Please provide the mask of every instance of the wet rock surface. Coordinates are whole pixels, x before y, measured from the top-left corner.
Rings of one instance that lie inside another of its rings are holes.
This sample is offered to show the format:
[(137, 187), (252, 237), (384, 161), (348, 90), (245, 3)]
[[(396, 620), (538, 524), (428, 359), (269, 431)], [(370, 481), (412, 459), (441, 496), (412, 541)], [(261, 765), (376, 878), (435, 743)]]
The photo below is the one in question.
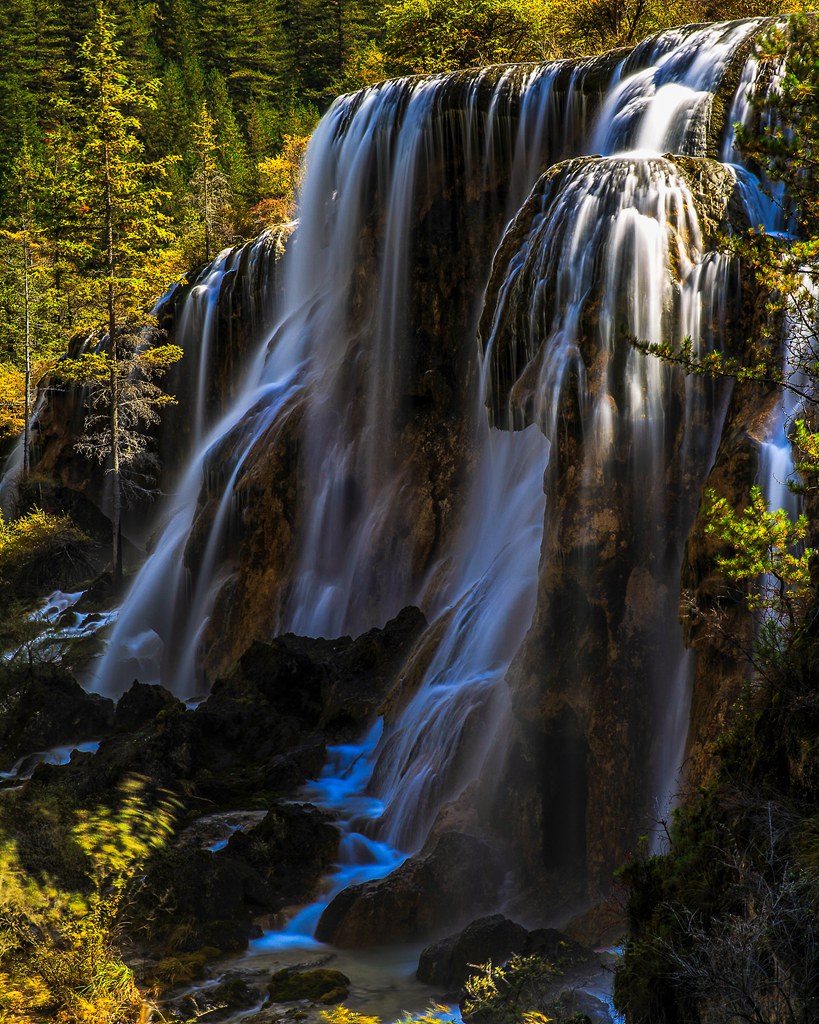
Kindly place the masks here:
[(529, 933), (525, 929), (501, 914), (475, 920), (461, 932), (449, 936), (425, 948), (420, 955), (417, 973), (418, 979), (428, 984), (448, 988), (459, 988), (474, 971), (474, 965), (490, 962), (497, 964), (505, 962), (512, 953), (524, 951)]
[(28, 667), (8, 666), (0, 675), (0, 771), (10, 769), (20, 757), (56, 746), (97, 739), (109, 732), (114, 716), (113, 702), (95, 694), (88, 694), (69, 673), (52, 664), (36, 664)]
[(470, 835), (449, 831), (436, 838), (420, 854), (411, 858), (386, 878), (350, 886), (339, 894), (324, 911), (317, 927), (316, 938), (343, 948), (362, 948), (384, 944), (408, 943), (426, 938), (477, 910), (495, 905), (506, 871), (501, 858), (487, 842)]

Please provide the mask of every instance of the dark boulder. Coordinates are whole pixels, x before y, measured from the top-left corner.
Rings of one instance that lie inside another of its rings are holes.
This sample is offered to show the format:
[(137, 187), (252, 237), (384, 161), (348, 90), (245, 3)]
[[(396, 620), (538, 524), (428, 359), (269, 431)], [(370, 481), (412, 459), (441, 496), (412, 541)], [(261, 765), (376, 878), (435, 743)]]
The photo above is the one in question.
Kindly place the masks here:
[(307, 742), (282, 754), (276, 755), (262, 765), (262, 788), (268, 791), (284, 793), (295, 789), (309, 779), (317, 779), (326, 762), (326, 748), (323, 738), (316, 736), (308, 738)]
[(381, 629), (377, 628), (361, 635), (337, 655), (332, 664), (333, 671), (323, 694), (323, 711), (320, 728), (336, 733), (351, 729), (358, 730), (374, 716), (413, 646), (426, 628), (426, 619), (418, 608), (409, 605)]
[(559, 930), (548, 928), (541, 928), (529, 932), (522, 952), (529, 954), (536, 954), (561, 968), (597, 962), (598, 957), (593, 951), (577, 942)]
[(227, 974), (212, 991), (212, 997), (214, 1004), (220, 1008), (231, 1010), (245, 1009), (252, 1006), (258, 1002), (258, 995), (257, 991), (242, 973)]
[(394, 943), (408, 943), (431, 937), (453, 923), (462, 921), (475, 911), (488, 910), (496, 903), (505, 872), (501, 859), (488, 843), (476, 837), (455, 832), (447, 832), (436, 838), (417, 857), (412, 857), (386, 878), (351, 886), (340, 893), (323, 912), (315, 938), (345, 948), (358, 948)]
[(428, 984), (458, 989), (474, 971), (474, 966), (491, 962), (496, 965), (505, 962), (512, 953), (524, 951), (529, 933), (525, 928), (500, 914), (474, 920), (462, 932), (451, 935), (425, 948), (420, 955), (417, 973), (418, 980)]
[(9, 770), (20, 757), (57, 746), (100, 739), (110, 731), (114, 714), (113, 702), (96, 694), (90, 694), (83, 690), (71, 675), (58, 666), (50, 664), (35, 664), (23, 667), (8, 667), (0, 676), (0, 770)]
[(339, 833), (328, 814), (308, 804), (295, 805), (282, 803), (271, 809), (263, 820), (251, 830), (234, 832), (228, 843), (225, 854), (251, 868), (263, 884), (263, 896), (258, 900), (266, 910), (278, 910), (286, 903), (296, 903), (310, 898), (320, 877), (338, 857)]
[(187, 952), (210, 946), (225, 952), (237, 952), (246, 948), (251, 932), (251, 916), (244, 903), (246, 885), (254, 881), (252, 870), (239, 861), (190, 846), (183, 846), (162, 851), (154, 860), (148, 873), (144, 902), (137, 904), (138, 918), (141, 922), (142, 937), (153, 947)]
[(187, 845), (207, 849), (224, 848), (232, 834), (237, 831), (246, 831), (254, 827), (267, 815), (265, 811), (228, 811), (205, 815), (196, 819), (176, 836), (176, 844)]
[(215, 682), (210, 696), (193, 714), (201, 737), (199, 767), (208, 775), (205, 796), (224, 804), (226, 774), (240, 761), (252, 761), (261, 768), (244, 786), (275, 793), (290, 790), (319, 773), (325, 761), (323, 738), (348, 738), (359, 735), (374, 718), (410, 648), (425, 627), (426, 621), (418, 609), (407, 607), (381, 629), (374, 629), (354, 640), (347, 636), (331, 640), (285, 634), (267, 643), (253, 642), (227, 675)]
[(152, 722), (161, 711), (185, 711), (185, 706), (173, 695), (161, 686), (141, 683), (135, 680), (131, 687), (122, 696), (117, 705), (113, 723), (117, 730), (132, 732)]
[[(257, 692), (268, 705), (284, 717), (291, 717), (308, 727), (312, 727), (322, 713), (322, 688), (327, 676), (327, 662), (341, 649), (352, 641), (344, 636), (335, 642), (287, 634), (268, 643), (254, 642), (240, 659), (237, 675), (241, 680), (241, 685)], [(232, 690), (229, 684), (218, 682), (214, 687), (213, 695), (217, 697), (221, 690)]]
[(326, 641), (288, 636), (279, 638), (268, 644), (254, 643), (226, 677), (215, 681), (210, 697), (193, 713), (203, 739), (201, 766), (217, 773), (241, 761), (268, 760), (304, 743), (306, 736), (313, 731), (321, 715), (321, 693), (326, 670), (323, 665), (314, 663), (308, 654), (313, 644), (328, 645)]

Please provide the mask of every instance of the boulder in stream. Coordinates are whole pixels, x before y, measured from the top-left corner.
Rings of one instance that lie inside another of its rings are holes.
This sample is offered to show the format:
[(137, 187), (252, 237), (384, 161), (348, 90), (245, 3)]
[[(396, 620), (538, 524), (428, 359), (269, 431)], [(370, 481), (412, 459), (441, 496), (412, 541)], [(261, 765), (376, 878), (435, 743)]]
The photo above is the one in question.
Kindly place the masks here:
[(455, 922), (463, 921), (471, 912), (490, 909), (497, 901), (499, 889), (505, 876), (505, 868), (500, 857), (488, 843), (474, 836), (456, 832), (447, 832), (437, 837), (418, 855), (411, 858), (385, 878), (350, 886), (335, 897), (321, 916), (316, 932), (316, 939), (344, 948), (362, 948), (387, 944), (407, 943), (430, 938)]
[(277, 972), (273, 975), (267, 988), (270, 1002), (286, 1002), (305, 999), (327, 1004), (338, 1003), (349, 995), (350, 979), (341, 972), (330, 968), (318, 968), (307, 970), (297, 970), (286, 968)]
[(474, 973), (474, 965), (490, 961), (494, 964), (503, 963), (513, 952), (520, 952), (525, 948), (528, 936), (528, 930), (501, 914), (496, 914), (475, 920), (459, 933), (455, 933), (428, 946), (421, 952), (417, 973), (418, 980), (431, 985), (443, 986), (447, 988), (460, 988), (469, 976)]

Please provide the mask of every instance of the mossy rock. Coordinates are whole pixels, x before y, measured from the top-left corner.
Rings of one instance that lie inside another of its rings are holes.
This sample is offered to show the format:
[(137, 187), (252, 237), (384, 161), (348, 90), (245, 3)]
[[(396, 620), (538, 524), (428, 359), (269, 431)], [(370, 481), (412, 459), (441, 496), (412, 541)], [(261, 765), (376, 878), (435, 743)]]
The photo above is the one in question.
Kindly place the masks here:
[(145, 972), (143, 980), (148, 984), (161, 989), (189, 983), (205, 976), (205, 964), (221, 955), (221, 951), (214, 947), (205, 947), (194, 952), (182, 953), (166, 957), (157, 963), (149, 970)]
[(227, 1009), (241, 1009), (251, 1006), (258, 1001), (257, 991), (249, 984), (246, 978), (240, 975), (226, 977), (212, 992), (212, 997), (215, 1003), (223, 1005)]
[(304, 971), (280, 970), (273, 975), (268, 986), (269, 1002), (286, 1002), (305, 999), (327, 1004), (340, 1002), (348, 996), (350, 981), (342, 972), (332, 969), (321, 968)]

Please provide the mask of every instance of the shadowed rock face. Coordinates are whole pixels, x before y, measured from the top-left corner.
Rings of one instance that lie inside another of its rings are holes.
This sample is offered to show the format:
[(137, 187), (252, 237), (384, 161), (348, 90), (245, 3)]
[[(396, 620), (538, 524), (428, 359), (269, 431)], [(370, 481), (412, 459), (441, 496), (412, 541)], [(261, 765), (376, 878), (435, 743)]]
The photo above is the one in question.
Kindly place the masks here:
[(455, 921), (465, 921), (475, 908), (486, 909), (494, 905), (506, 871), (500, 856), (489, 844), (475, 837), (455, 832), (446, 832), (432, 841), (429, 848), (407, 861), (387, 878), (350, 886), (339, 894), (324, 911), (316, 931), (316, 938), (343, 948), (356, 948), (395, 943), (408, 943), (427, 938), (438, 933)]

